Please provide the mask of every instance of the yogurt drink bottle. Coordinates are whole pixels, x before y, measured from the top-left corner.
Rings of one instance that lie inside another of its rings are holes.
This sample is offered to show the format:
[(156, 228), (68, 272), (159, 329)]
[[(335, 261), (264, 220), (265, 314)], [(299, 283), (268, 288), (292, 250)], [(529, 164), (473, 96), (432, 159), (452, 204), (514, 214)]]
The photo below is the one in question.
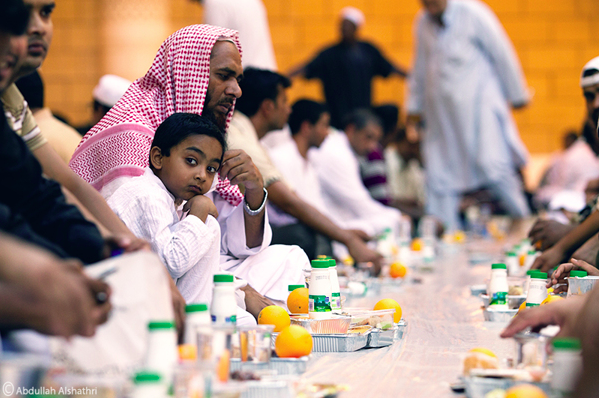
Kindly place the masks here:
[(235, 297), (235, 293), (234, 276), (231, 274), (215, 274), (213, 277), (214, 284), (212, 300), (210, 308), (211, 319), (213, 324), (218, 325), (235, 325), (236, 323), (237, 305)]
[(506, 264), (501, 263), (492, 264), (492, 271), (489, 288), (489, 296), (490, 298), (489, 309), (500, 310), (508, 310), (508, 303), (507, 298), (508, 292), (507, 269)]
[(331, 317), (331, 298), (330, 263), (328, 259), (319, 259), (311, 261), (311, 268), (312, 266), (309, 288), (309, 317), (313, 319), (326, 319)]

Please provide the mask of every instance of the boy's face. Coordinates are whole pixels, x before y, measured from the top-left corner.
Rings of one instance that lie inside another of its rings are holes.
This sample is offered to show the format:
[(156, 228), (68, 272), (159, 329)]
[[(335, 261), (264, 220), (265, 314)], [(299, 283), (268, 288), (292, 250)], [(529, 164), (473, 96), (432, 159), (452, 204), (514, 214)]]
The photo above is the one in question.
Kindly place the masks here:
[(151, 151), (151, 160), (156, 174), (176, 200), (188, 200), (195, 196), (207, 193), (210, 189), (220, 164), (223, 152), (222, 146), (215, 138), (204, 135), (191, 135), (177, 145), (171, 148), (169, 157), (162, 155), (159, 148), (153, 147)]

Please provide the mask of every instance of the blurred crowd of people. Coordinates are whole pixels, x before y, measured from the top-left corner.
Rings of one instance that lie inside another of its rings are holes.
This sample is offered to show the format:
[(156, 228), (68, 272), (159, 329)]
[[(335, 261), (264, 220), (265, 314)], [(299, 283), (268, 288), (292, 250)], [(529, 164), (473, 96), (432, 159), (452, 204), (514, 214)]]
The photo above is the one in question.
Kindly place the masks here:
[[(433, 215), (446, 233), (469, 228), (469, 207), (520, 219), (545, 211), (529, 235), (543, 252), (533, 266), (546, 271), (565, 262), (598, 275), (598, 57), (584, 66), (579, 80), (589, 115), (581, 131), (568, 134), (563, 151), (555, 156), (537, 192), (525, 192), (522, 171), (528, 157), (510, 110), (527, 106), (531, 99), (517, 55), (500, 22), (488, 6), (478, 0), (421, 0), (423, 8), (415, 18), (416, 52), (411, 70), (388, 59), (374, 44), (360, 39), (360, 28), (368, 22), (361, 11), (350, 6), (340, 10), (339, 41), (318, 52), (314, 58), (283, 73), (278, 72), (264, 6), (260, 0), (201, 0), (207, 25), (194, 25), (179, 30), (164, 41), (147, 73), (132, 83), (115, 75), (103, 75), (93, 92), (94, 112), (89, 124), (75, 129), (55, 117), (45, 104), (44, 83), (38, 71), (51, 47), (52, 13), (61, 0), (2, 0), (0, 18), (0, 97), (3, 106), (2, 119), (0, 218), (0, 326), (4, 340), (11, 331), (25, 328), (53, 336), (92, 335), (111, 310), (111, 289), (105, 282), (87, 276), (82, 268), (121, 252), (153, 251), (164, 268), (174, 314), (181, 330), (184, 303), (211, 301), (212, 275), (224, 271), (236, 275), (238, 322), (253, 324), (261, 309), (273, 303), (284, 306), (288, 285), (302, 283), (309, 260), (323, 254), (369, 264), (376, 274), (384, 260), (373, 244), (386, 230), (396, 234), (403, 216), (416, 223), (424, 215)], [(372, 83), (375, 76), (408, 78), (406, 109), (391, 104), (372, 105)], [(325, 101), (304, 98), (290, 104), (286, 93), (296, 77), (321, 80)], [(560, 320), (541, 317), (534, 322), (568, 324)], [(586, 324), (590, 318), (582, 315), (568, 325)], [(567, 265), (553, 273), (563, 279)], [(595, 331), (598, 325), (596, 288)], [(582, 314), (589, 310), (582, 300)]]

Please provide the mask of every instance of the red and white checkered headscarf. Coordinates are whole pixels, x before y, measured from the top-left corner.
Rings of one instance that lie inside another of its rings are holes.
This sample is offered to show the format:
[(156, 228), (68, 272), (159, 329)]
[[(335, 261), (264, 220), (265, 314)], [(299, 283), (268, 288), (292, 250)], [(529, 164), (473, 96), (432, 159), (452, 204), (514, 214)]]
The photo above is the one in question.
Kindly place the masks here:
[[(98, 190), (118, 177), (142, 175), (149, 162), (149, 154), (155, 131), (164, 120), (174, 113), (182, 112), (198, 114), (202, 113), (209, 82), (210, 70), (210, 52), (219, 38), (230, 38), (242, 54), (237, 31), (208, 25), (192, 25), (177, 31), (163, 42), (150, 69), (145, 76), (135, 81), (123, 96), (98, 124), (93, 127), (83, 138), (68, 165), (80, 176)], [(237, 186), (230, 185), (228, 180), (218, 182), (216, 189), (221, 196), (233, 205), (238, 205), (243, 197)], [(233, 112), (232, 107), (227, 119), (228, 126)]]

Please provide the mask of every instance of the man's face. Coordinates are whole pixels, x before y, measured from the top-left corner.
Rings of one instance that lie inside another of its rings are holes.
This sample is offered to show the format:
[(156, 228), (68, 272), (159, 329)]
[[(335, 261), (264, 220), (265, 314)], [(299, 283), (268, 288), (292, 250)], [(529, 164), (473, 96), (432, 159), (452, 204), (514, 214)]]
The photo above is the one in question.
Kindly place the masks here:
[(30, 10), (30, 18), (26, 33), (27, 41), (27, 53), (22, 65), (21, 65), (18, 73), (19, 77), (25, 76), (39, 68), (46, 57), (50, 46), (53, 34), (53, 25), (51, 15), (55, 7), (55, 0), (23, 0)]
[(345, 19), (342, 19), (340, 23), (340, 31), (342, 38), (343, 41), (353, 41), (356, 39), (357, 31), (357, 27), (354, 23), (349, 20)]
[(26, 54), (26, 44), (27, 46), (26, 36), (14, 36), (8, 33), (0, 32), (0, 94), (15, 80), (15, 76)]
[(233, 43), (226, 41), (218, 41), (211, 51), (209, 83), (203, 110), (212, 112), (215, 117), (217, 123), (224, 131), (228, 114), (232, 107), (235, 99), (239, 98), (242, 93), (239, 85), (243, 72), (240, 54)]
[(369, 122), (363, 129), (357, 130), (351, 125), (346, 131), (351, 145), (355, 153), (360, 156), (365, 156), (376, 149), (383, 135), (383, 131), (381, 126), (375, 122)]
[(597, 128), (598, 124), (599, 110), (599, 86), (597, 83), (596, 85), (585, 87), (583, 88), (583, 92), (586, 102), (588, 117), (593, 124)]
[(428, 14), (434, 17), (440, 17), (443, 13), (445, 9), (447, 4), (447, 0), (421, 0), (422, 5), (426, 10)]
[(279, 130), (283, 128), (287, 122), (289, 118), (291, 112), (291, 108), (288, 102), (287, 97), (286, 89), (282, 86), (278, 84), (278, 94), (273, 104), (272, 112), (270, 113), (269, 118), (270, 130)]
[(312, 128), (309, 145), (311, 147), (315, 147), (319, 148), (327, 136), (329, 132), (330, 116), (328, 112), (324, 112)]

